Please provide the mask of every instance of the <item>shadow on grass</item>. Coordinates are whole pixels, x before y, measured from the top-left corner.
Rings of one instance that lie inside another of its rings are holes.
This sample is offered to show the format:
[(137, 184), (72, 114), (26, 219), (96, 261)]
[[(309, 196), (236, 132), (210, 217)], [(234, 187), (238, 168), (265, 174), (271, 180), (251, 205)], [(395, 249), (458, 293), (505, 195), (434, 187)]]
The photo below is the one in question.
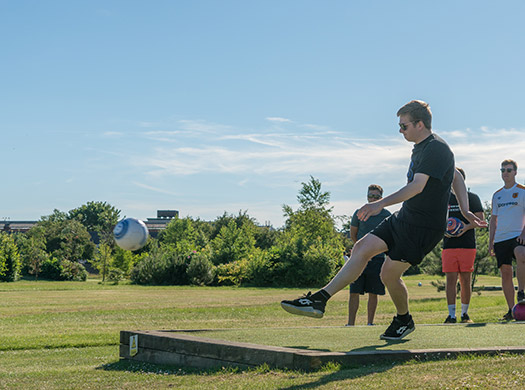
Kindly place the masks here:
[(111, 371), (121, 371), (135, 373), (167, 375), (191, 375), (220, 373), (229, 372), (233, 373), (254, 370), (254, 368), (228, 367), (223, 367), (219, 366), (212, 368), (202, 368), (171, 365), (166, 365), (122, 359), (116, 362), (110, 363), (97, 367), (98, 370)]
[(291, 345), (293, 346), (284, 346), (284, 348), (290, 348), (306, 350), (314, 351), (327, 352), (332, 352), (332, 351), (328, 349), (316, 348), (312, 348), (309, 346), (295, 346)]
[(385, 372), (392, 368), (394, 366), (392, 365), (381, 364), (383, 365), (378, 365), (362, 366), (354, 368), (342, 368), (334, 372), (331, 372), (309, 383), (294, 385), (287, 387), (281, 387), (280, 390), (314, 389), (335, 382), (359, 378), (374, 374)]
[(395, 366), (396, 362), (389, 360), (376, 364), (366, 364), (368, 365), (357, 364), (354, 366), (343, 366), (333, 363), (329, 363), (318, 370), (308, 371), (297, 370), (277, 369), (272, 368), (265, 364), (261, 366), (244, 368), (231, 366), (223, 367), (206, 368), (184, 367), (172, 365), (164, 365), (126, 360), (121, 360), (116, 362), (110, 363), (97, 367), (98, 370), (127, 372), (141, 374), (172, 375), (176, 376), (195, 375), (201, 375), (246, 374), (252, 373), (259, 374), (271, 372), (277, 372), (305, 374), (309, 372), (316, 372), (321, 373), (326, 372), (326, 374), (310, 383), (295, 385), (280, 389), (286, 389), (290, 390), (315, 388), (333, 382), (362, 377), (387, 371)]

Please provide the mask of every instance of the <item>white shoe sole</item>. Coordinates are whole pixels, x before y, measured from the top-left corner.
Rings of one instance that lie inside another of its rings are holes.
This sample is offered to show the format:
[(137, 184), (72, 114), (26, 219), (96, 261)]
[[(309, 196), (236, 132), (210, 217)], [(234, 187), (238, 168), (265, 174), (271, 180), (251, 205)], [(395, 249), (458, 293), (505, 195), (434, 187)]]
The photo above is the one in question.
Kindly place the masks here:
[(286, 311), (292, 314), (305, 316), (315, 318), (322, 318), (324, 314), (319, 310), (315, 309), (312, 307), (308, 307), (300, 308), (296, 306), (281, 302), (281, 307)]

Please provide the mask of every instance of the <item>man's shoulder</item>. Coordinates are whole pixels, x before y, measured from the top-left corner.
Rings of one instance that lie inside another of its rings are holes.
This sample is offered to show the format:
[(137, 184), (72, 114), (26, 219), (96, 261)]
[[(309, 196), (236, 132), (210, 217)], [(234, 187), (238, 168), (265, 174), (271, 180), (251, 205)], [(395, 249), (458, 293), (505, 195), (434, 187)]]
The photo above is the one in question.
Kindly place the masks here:
[(480, 200), (479, 194), (478, 196), (477, 194), (470, 191), (467, 191), (467, 193), (469, 197), (469, 198), (476, 199)]
[(494, 198), (496, 195), (504, 190), (504, 187), (501, 187), (501, 188), (495, 191), (493, 195)]
[(516, 187), (516, 188), (522, 190), (520, 191), (525, 191), (525, 185), (520, 184), (518, 183)]
[(446, 142), (445, 140), (444, 140), (436, 134), (432, 133), (427, 144), (425, 148), (427, 152), (432, 153), (438, 153), (442, 156), (444, 155), (442, 154), (453, 156), (452, 150)]

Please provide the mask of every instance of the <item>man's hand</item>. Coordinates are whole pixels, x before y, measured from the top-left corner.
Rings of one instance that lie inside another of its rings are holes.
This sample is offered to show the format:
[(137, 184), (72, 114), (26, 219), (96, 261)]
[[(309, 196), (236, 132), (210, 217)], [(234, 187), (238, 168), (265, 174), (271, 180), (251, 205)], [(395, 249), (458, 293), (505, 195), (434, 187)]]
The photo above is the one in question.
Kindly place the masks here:
[(357, 214), (357, 216), (361, 221), (365, 221), (369, 219), (369, 217), (374, 216), (379, 214), (383, 208), (381, 204), (381, 201), (377, 201), (375, 202), (367, 203), (360, 208)]
[(493, 242), (490, 242), (489, 245), (489, 252), (490, 256), (494, 257), (495, 255), (494, 247)]
[(463, 213), (463, 214), (468, 221), (476, 227), (483, 228), (487, 227), (488, 225), (488, 223), (484, 220), (479, 218), (473, 213), (469, 211), (465, 213)]

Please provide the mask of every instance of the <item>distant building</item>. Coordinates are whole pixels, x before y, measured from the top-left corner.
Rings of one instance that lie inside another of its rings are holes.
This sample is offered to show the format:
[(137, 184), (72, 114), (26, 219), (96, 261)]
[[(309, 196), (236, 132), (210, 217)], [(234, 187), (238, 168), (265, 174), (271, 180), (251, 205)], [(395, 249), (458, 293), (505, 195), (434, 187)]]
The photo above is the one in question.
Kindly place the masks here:
[(148, 218), (144, 221), (149, 231), (150, 236), (156, 239), (161, 230), (166, 228), (167, 224), (172, 220), (179, 217), (179, 210), (157, 210), (157, 218)]
[(3, 220), (1, 221), (0, 222), (0, 231), (12, 233), (15, 233), (19, 232), (24, 233), (26, 232), (38, 222), (36, 221), (19, 221)]
[[(167, 225), (170, 221), (179, 217), (179, 210), (157, 210), (157, 218), (148, 218), (144, 221), (149, 231), (150, 236), (156, 238), (161, 231), (166, 228)], [(12, 233), (20, 232), (25, 233), (39, 221), (22, 221), (0, 220), (0, 231)], [(90, 232), (92, 240), (98, 245), (99, 238), (97, 232)]]

